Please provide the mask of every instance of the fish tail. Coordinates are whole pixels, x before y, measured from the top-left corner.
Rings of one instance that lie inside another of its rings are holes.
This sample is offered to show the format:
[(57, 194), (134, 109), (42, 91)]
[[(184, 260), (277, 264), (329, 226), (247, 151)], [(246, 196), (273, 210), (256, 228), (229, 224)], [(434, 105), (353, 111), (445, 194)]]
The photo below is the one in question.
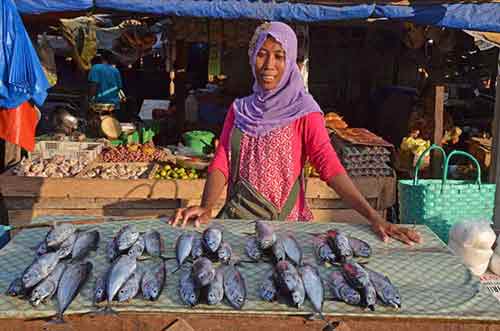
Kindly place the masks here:
[(64, 324), (66, 323), (63, 318), (63, 314), (62, 312), (58, 312), (55, 317), (55, 318), (48, 322), (50, 324)]

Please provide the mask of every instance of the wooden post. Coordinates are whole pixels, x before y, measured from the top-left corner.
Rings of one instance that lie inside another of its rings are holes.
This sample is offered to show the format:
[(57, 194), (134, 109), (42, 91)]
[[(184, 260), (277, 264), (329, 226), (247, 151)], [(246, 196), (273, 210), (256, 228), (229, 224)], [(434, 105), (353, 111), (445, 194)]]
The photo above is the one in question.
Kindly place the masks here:
[[(444, 112), (444, 86), (440, 85), (441, 86), (435, 86), (434, 114), (434, 128), (433, 143), (441, 146), (441, 141), (443, 136)], [(438, 151), (433, 151), (432, 156), (431, 162), (432, 172), (433, 178), (440, 178), (441, 176), (442, 155)]]
[(492, 127), (493, 140), (492, 149), (492, 163), (490, 168), (490, 172), (489, 176), (490, 182), (495, 183), (497, 187), (495, 200), (494, 223), (494, 228), (500, 228), (500, 207), (498, 207), (500, 203), (500, 152), (499, 148), (500, 144), (499, 138), (500, 140), (500, 54), (499, 54), (497, 75), (496, 80), (496, 94), (494, 116)]

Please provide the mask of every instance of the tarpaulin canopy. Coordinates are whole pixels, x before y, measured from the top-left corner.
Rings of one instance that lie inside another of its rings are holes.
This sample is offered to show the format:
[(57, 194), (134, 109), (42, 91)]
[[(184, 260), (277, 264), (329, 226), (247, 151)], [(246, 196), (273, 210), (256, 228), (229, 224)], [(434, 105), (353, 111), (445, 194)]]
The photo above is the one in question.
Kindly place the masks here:
[(93, 0), (15, 0), (15, 3), (19, 11), (24, 14), (37, 14), (51, 12), (78, 11), (81, 11), (89, 9), (93, 7)]

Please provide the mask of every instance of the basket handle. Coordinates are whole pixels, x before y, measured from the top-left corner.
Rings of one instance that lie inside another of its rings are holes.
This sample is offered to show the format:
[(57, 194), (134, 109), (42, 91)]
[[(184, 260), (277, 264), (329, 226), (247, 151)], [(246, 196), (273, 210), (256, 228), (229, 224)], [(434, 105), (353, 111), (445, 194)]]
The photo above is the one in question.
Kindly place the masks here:
[(443, 160), (447, 160), (446, 155), (446, 153), (443, 148), (442, 149), (439, 145), (433, 144), (422, 153), (419, 157), (416, 163), (414, 174), (413, 185), (416, 185), (418, 181), (418, 174), (423, 162), (426, 155), (430, 153), (432, 150), (436, 150), (440, 151), (443, 156)]
[(446, 159), (443, 174), (443, 178), (442, 182), (444, 186), (445, 185), (448, 179), (448, 172), (449, 162), (452, 157), (456, 155), (461, 155), (466, 157), (473, 161), (477, 169), (477, 177), (476, 181), (480, 188), (481, 182), (481, 168), (479, 163), (475, 157), (468, 153), (467, 152), (455, 150), (456, 151), (452, 151)]

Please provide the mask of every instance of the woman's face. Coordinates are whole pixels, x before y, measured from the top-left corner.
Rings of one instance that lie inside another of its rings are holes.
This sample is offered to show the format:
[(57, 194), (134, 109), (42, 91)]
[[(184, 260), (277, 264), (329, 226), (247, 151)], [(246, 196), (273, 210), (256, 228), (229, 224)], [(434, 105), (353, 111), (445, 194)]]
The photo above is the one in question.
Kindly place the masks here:
[(282, 47), (281, 44), (271, 37), (268, 37), (260, 49), (257, 53), (255, 62), (255, 72), (257, 81), (261, 88), (265, 90), (271, 90), (277, 87), (284, 73), (286, 65), (286, 56), (285, 51)]

